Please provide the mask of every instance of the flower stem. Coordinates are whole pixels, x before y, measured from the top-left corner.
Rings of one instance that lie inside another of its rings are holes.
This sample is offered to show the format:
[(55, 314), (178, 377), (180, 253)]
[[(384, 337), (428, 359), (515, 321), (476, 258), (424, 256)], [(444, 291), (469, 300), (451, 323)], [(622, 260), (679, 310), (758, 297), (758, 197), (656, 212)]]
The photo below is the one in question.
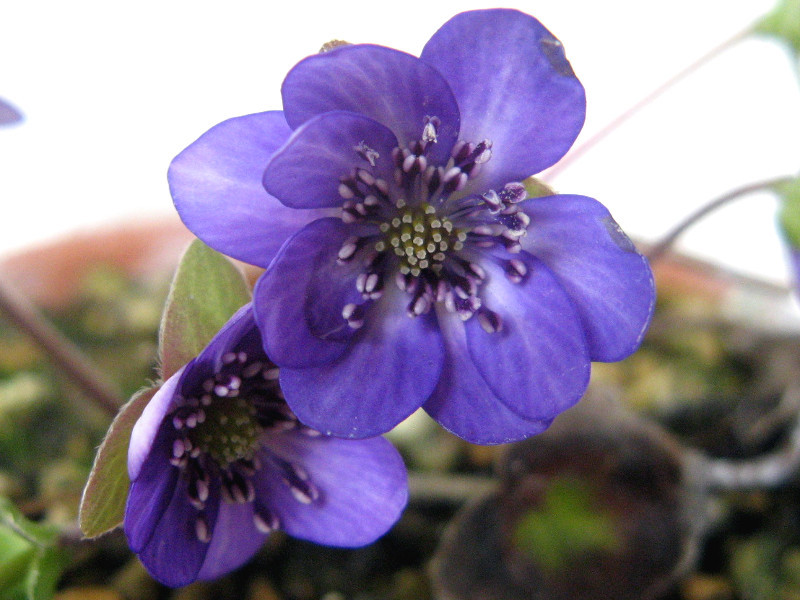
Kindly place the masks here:
[(778, 185), (791, 181), (793, 178), (786, 176), (766, 180), (745, 185), (735, 189), (711, 201), (689, 215), (664, 236), (645, 254), (651, 263), (660, 259), (673, 245), (678, 238), (690, 227), (712, 212), (732, 201), (756, 192), (769, 190)]
[(662, 94), (725, 50), (731, 47), (752, 33), (755, 27), (751, 25), (715, 47), (666, 81), (643, 98), (613, 119), (589, 138), (571, 149), (559, 162), (547, 171), (545, 179), (549, 180), (556, 176), (562, 171), (580, 158), (642, 109), (658, 99)]
[(52, 325), (15, 289), (0, 277), (0, 312), (4, 313), (18, 328), (24, 332), (39, 345), (54, 364), (60, 369), (98, 406), (111, 416), (116, 414), (123, 401), (117, 389), (91, 362), (82, 351)]

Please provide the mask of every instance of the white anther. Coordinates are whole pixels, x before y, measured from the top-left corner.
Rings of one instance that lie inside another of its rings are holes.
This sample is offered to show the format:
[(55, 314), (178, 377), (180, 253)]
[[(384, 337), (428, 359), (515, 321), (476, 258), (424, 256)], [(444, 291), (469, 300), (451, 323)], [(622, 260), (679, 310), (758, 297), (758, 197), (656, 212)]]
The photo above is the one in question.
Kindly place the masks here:
[(279, 370), (276, 366), (272, 368), (267, 368), (262, 372), (262, 376), (265, 380), (269, 381), (273, 381), (279, 379)]
[(263, 363), (259, 362), (254, 362), (249, 365), (242, 370), (242, 376), (247, 379), (255, 376), (261, 371), (263, 367)]
[(206, 543), (210, 542), (211, 536), (208, 524), (205, 518), (201, 514), (196, 518), (195, 525), (196, 535), (199, 541)]
[(350, 199), (354, 197), (354, 193), (352, 189), (348, 186), (343, 183), (338, 186), (338, 192), (340, 196), (344, 199)]
[(254, 523), (258, 531), (265, 534), (269, 534), (276, 530), (279, 526), (278, 519), (271, 514), (269, 520), (266, 520), (260, 513), (256, 511), (253, 516)]
[(226, 386), (220, 385), (218, 385), (214, 387), (214, 393), (219, 397), (226, 397), (229, 395), (230, 391)]
[(370, 273), (366, 279), (364, 287), (364, 291), (371, 293), (376, 290), (380, 279), (377, 273)]
[(463, 173), (459, 167), (455, 166), (445, 172), (442, 178), (443, 182), (447, 183), (454, 179)]
[(208, 484), (205, 480), (201, 479), (196, 479), (197, 499), (203, 503), (208, 499), (210, 490)]
[(237, 360), (237, 356), (236, 353), (232, 352), (228, 352), (222, 356), (222, 364), (227, 365), (231, 364)]
[(496, 313), (484, 309), (478, 312), (477, 315), (478, 321), (484, 331), (491, 334), (500, 331), (502, 328), (502, 321)]
[(431, 306), (430, 301), (427, 297), (427, 295), (422, 295), (413, 301), (409, 309), (411, 316), (418, 316), (428, 312)]
[(422, 141), (428, 143), (437, 143), (437, 134), (436, 129), (432, 122), (429, 122), (424, 125), (422, 136)]
[(478, 280), (484, 280), (486, 277), (486, 272), (481, 266), (476, 263), (469, 263), (469, 267), (472, 272), (480, 279)]
[(358, 238), (354, 236), (349, 238), (343, 243), (338, 252), (337, 256), (340, 261), (345, 261), (350, 259), (356, 252), (358, 248)]
[(366, 170), (360, 169), (357, 174), (358, 178), (365, 184), (369, 186), (373, 185), (375, 181), (375, 177)]
[(492, 227), (488, 225), (480, 225), (475, 227), (471, 231), (472, 234), (483, 236), (489, 236), (494, 235), (494, 231)]
[(185, 446), (184, 440), (179, 438), (179, 439), (174, 440), (173, 445), (173, 457), (178, 458), (182, 457), (186, 449), (186, 444)]

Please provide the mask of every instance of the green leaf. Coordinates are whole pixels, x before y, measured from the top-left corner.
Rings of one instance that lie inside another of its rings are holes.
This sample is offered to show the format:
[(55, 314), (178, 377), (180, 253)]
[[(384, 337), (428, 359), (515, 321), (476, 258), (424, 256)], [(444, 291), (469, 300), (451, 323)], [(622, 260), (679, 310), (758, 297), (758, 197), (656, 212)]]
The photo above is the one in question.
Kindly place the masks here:
[(536, 198), (550, 196), (557, 193), (549, 186), (532, 175), (522, 182), (528, 193), (528, 198)]
[(779, 0), (775, 8), (755, 25), (755, 32), (778, 38), (788, 44), (796, 56), (800, 57), (800, 0)]
[(160, 330), (159, 351), (163, 380), (167, 379), (188, 362), (199, 354), (217, 332), (240, 307), (250, 301), (251, 293), (242, 273), (230, 260), (208, 247), (199, 240), (195, 240), (186, 251), (179, 265), (168, 296)]
[(46, 547), (38, 550), (35, 559), (31, 564), (25, 582), (25, 600), (50, 600), (53, 596), (62, 571), (68, 563), (68, 554), (62, 549), (55, 547)]
[(52, 525), (32, 522), (25, 518), (11, 502), (4, 498), (0, 498), (0, 600), (48, 600), (52, 597), (61, 573), (68, 561), (68, 554), (58, 547), (58, 528)]
[(563, 567), (578, 553), (598, 551), (614, 551), (621, 543), (613, 514), (598, 506), (593, 491), (586, 481), (564, 477), (552, 480), (547, 488), (542, 505), (524, 514), (515, 527), (513, 539), (516, 546), (546, 569), (556, 570)]
[(800, 249), (800, 178), (796, 178), (774, 186), (774, 190), (783, 201), (779, 213), (779, 222), (787, 242), (795, 248)]
[(112, 423), (106, 436), (99, 448), (82, 497), (79, 512), (79, 525), (85, 537), (90, 538), (99, 536), (117, 527), (122, 522), (130, 483), (127, 468), (127, 457), (132, 428), (157, 390), (157, 387), (142, 390), (136, 394), (122, 407)]

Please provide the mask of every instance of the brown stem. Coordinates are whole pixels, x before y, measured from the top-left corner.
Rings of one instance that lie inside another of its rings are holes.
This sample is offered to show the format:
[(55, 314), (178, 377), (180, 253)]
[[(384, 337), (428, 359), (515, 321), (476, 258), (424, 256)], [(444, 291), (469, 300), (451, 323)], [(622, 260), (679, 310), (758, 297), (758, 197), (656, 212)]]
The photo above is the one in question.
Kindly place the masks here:
[[(703, 465), (704, 479), (711, 490), (726, 491), (764, 489), (774, 488), (783, 485), (793, 478), (798, 476), (800, 468), (800, 412), (795, 417), (794, 423), (787, 442), (782, 448), (768, 455), (748, 460), (707, 459)], [(785, 393), (796, 401), (800, 394), (800, 385), (794, 383)]]
[(123, 402), (117, 389), (91, 362), (77, 347), (43, 317), (21, 294), (5, 281), (0, 278), (0, 312), (4, 313), (19, 329), (23, 331), (39, 345), (54, 364), (66, 374), (97, 405), (110, 415), (114, 416)]
[(657, 242), (652, 247), (646, 254), (651, 263), (661, 258), (672, 246), (678, 238), (689, 228), (707, 215), (730, 202), (755, 192), (770, 190), (779, 185), (791, 181), (793, 177), (780, 177), (745, 185), (731, 191), (710, 202), (688, 216)]
[(645, 107), (650, 104), (670, 88), (698, 69), (725, 50), (743, 39), (753, 31), (753, 26), (750, 26), (712, 49), (694, 62), (676, 74), (646, 96), (619, 115), (582, 143), (572, 148), (570, 152), (555, 165), (547, 171), (545, 179), (549, 180), (556, 176), (562, 171), (580, 158), (604, 139), (611, 133)]

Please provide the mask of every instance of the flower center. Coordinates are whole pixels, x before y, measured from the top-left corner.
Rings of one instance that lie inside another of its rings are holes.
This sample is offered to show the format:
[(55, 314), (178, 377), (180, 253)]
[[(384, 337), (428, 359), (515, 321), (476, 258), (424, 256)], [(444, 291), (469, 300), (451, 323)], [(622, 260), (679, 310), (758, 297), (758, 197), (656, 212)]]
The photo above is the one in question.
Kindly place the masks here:
[[(170, 416), (175, 433), (170, 461), (186, 480), (187, 499), (196, 510), (196, 532), (199, 540), (209, 542), (211, 535), (206, 518), (205, 507), (211, 493), (212, 481), (218, 481), (223, 500), (234, 503), (252, 502), (257, 498), (253, 478), (262, 467), (262, 460), (270, 461), (280, 475), (276, 485), (287, 485), (296, 501), (306, 504), (313, 502), (319, 497), (319, 492), (303, 468), (280, 457), (262, 445), (265, 436), (290, 429), (313, 438), (319, 433), (301, 424), (286, 404), (278, 384), (278, 368), (268, 361), (250, 357), (244, 352), (229, 352), (222, 357), (222, 366), (191, 393), (178, 398), (178, 404)], [(254, 505), (254, 525), (266, 534), (280, 526), (279, 517), (257, 501)]]
[(476, 144), (460, 141), (452, 148), (450, 158), (445, 166), (428, 164), (428, 151), (437, 141), (438, 117), (426, 117), (420, 139), (392, 151), (394, 186), (373, 174), (381, 156), (363, 141), (352, 149), (367, 166), (354, 168), (352, 172), (340, 178), (339, 193), (343, 199), (342, 220), (346, 223), (372, 224), (379, 230), (374, 234), (359, 233), (345, 241), (337, 255), (341, 265), (358, 257), (365, 267), (356, 280), (356, 287), (365, 302), (345, 304), (341, 314), (351, 328), (361, 328), (369, 303), (381, 297), (388, 275), (394, 273), (395, 284), (411, 296), (407, 311), (411, 317), (427, 313), (437, 304), (466, 320), (476, 314), (486, 332), (498, 331), (502, 326), (499, 316), (484, 306), (479, 294), (487, 274), (478, 262), (488, 249), (499, 248), (501, 252), (492, 252), (492, 260), (502, 263), (509, 281), (520, 283), (528, 273), (524, 261), (504, 254), (515, 254), (521, 250), (520, 239), (526, 234), (530, 219), (516, 204), (528, 197), (522, 183), (510, 182), (498, 191), (489, 190), (481, 194), (459, 194), (490, 158), (492, 144), (488, 139)]
[(383, 252), (392, 248), (399, 261), (399, 273), (419, 277), (426, 268), (435, 273), (440, 273), (449, 250), (460, 251), (467, 236), (466, 232), (456, 228), (451, 220), (446, 217), (440, 217), (434, 207), (427, 202), (415, 207), (406, 207), (405, 201), (400, 200), (396, 203), (398, 215), (380, 224), (379, 229), (385, 236), (373, 246), (377, 252)]

